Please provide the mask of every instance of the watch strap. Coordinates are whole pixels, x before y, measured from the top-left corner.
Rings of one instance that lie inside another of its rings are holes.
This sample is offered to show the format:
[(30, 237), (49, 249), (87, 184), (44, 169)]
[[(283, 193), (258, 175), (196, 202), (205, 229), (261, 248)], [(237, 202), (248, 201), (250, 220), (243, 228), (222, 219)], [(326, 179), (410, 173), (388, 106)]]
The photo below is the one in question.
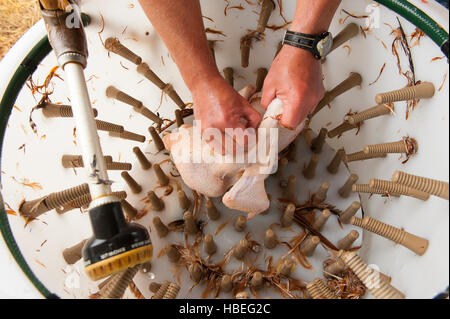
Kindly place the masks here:
[(328, 32), (318, 35), (312, 35), (291, 31), (286, 31), (283, 43), (284, 44), (296, 47), (302, 49), (306, 50), (312, 53), (317, 60), (322, 58), (320, 54), (317, 49), (317, 43), (330, 33), (326, 33)]

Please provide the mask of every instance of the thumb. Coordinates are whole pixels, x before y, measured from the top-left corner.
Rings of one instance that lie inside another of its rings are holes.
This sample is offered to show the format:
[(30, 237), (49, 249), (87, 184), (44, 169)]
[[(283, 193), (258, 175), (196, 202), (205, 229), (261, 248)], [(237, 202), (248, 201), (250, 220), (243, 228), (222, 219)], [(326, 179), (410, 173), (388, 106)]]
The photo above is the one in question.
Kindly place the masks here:
[(247, 120), (248, 121), (247, 126), (248, 128), (252, 128), (256, 129), (260, 123), (261, 121), (261, 115), (250, 105), (244, 109), (244, 113)]
[(276, 90), (271, 88), (263, 88), (261, 103), (262, 107), (265, 109), (267, 109), (269, 105), (276, 97)]

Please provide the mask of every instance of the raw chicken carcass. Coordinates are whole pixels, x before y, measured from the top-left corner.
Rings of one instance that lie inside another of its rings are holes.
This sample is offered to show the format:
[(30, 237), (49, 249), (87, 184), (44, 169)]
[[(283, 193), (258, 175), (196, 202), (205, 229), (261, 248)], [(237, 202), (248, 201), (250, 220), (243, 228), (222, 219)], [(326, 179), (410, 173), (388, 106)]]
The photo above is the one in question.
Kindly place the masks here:
[[(294, 140), (304, 127), (304, 122), (294, 130), (286, 129), (278, 124), (283, 110), (283, 105), (280, 99), (275, 99), (269, 106), (258, 129), (258, 143), (248, 150), (248, 154), (258, 154), (258, 156), (249, 156), (252, 160), (241, 163), (234, 162), (232, 154), (222, 154), (214, 151), (210, 144), (200, 137), (200, 131), (196, 126), (188, 125), (181, 126), (178, 131), (169, 134), (164, 137), (165, 146), (170, 152), (173, 160), (184, 182), (192, 189), (208, 197), (219, 197), (223, 195), (223, 202), (227, 207), (249, 213), (249, 219), (268, 209), (270, 204), (264, 184), (266, 178), (275, 171), (278, 160), (278, 154)], [(260, 106), (260, 98), (254, 98), (252, 105), (258, 112), (262, 113), (264, 109)], [(253, 92), (252, 87), (246, 87), (240, 93), (248, 100)]]

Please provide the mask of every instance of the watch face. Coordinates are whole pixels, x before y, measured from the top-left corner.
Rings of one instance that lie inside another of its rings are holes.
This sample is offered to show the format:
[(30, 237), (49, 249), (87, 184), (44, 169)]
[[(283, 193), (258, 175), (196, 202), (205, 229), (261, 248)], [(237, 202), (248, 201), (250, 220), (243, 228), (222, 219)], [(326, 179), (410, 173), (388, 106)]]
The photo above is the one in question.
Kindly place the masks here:
[(332, 47), (333, 41), (331, 34), (328, 34), (325, 38), (319, 41), (317, 45), (317, 50), (322, 58), (326, 56), (330, 52)]

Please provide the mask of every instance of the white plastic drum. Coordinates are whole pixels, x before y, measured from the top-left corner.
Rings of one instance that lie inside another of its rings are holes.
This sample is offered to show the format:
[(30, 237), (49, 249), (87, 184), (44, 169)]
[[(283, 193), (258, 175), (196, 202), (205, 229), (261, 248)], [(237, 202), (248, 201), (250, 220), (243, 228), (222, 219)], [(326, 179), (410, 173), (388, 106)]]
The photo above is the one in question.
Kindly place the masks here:
[[(191, 96), (167, 50), (136, 1), (120, 1), (93, 0), (81, 3), (81, 10), (91, 16), (92, 22), (86, 29), (90, 54), (86, 76), (92, 104), (99, 112), (99, 119), (123, 125), (125, 129), (146, 136), (148, 141), (142, 143), (120, 140), (99, 132), (104, 154), (113, 156), (114, 160), (133, 163), (131, 174), (149, 190), (156, 184), (153, 172), (142, 172), (131, 149), (135, 146), (147, 151), (150, 159), (157, 162), (147, 129), (151, 122), (120, 102), (114, 102), (105, 96), (105, 88), (111, 84), (143, 101), (145, 106), (166, 118), (173, 119), (176, 106), (169, 98), (161, 98), (161, 92), (136, 72), (133, 64), (105, 50), (100, 39), (115, 35), (125, 45), (142, 57), (163, 80), (172, 84), (185, 102), (191, 102)], [(297, 174), (300, 201), (305, 200), (309, 191), (315, 191), (324, 180), (331, 184), (328, 201), (343, 210), (359, 196), (355, 194), (346, 201), (335, 194), (350, 173), (343, 165), (338, 176), (330, 176), (325, 168), (337, 149), (344, 147), (347, 153), (359, 152), (366, 145), (400, 140), (403, 136), (412, 136), (419, 142), (419, 152), (406, 163), (395, 154), (382, 159), (350, 163), (349, 170), (358, 175), (360, 183), (368, 183), (371, 178), (389, 179), (396, 169), (417, 175), (448, 181), (449, 144), (448, 65), (440, 51), (429, 38), (424, 37), (412, 48), (417, 80), (433, 82), (437, 90), (434, 98), (421, 101), (405, 120), (406, 103), (395, 103), (395, 115), (366, 121), (359, 132), (349, 131), (339, 138), (327, 139), (328, 144), (322, 154), (316, 178), (310, 183), (301, 177), (301, 169), (312, 155), (300, 138), (297, 162), (290, 165), (288, 174)], [(423, 202), (410, 197), (388, 198), (362, 194), (360, 198), (364, 213), (429, 240), (430, 247), (424, 256), (418, 256), (405, 248), (365, 231), (359, 254), (368, 262), (393, 278), (393, 285), (410, 298), (432, 298), (448, 286), (449, 262), (448, 201), (435, 197)], [(73, 132), (73, 119), (47, 119), (37, 110), (32, 115), (37, 127), (37, 135), (29, 126), (29, 114), (41, 97), (24, 86), (10, 118), (2, 152), (2, 193), (4, 201), (16, 212), (22, 199), (34, 199), (49, 193), (83, 183), (84, 170), (64, 169), (61, 165), (62, 154), (80, 154)], [(344, 0), (332, 24), (331, 30), (334, 35), (352, 21), (366, 29), (366, 19), (349, 17), (342, 9), (357, 16), (370, 14), (374, 19), (370, 31), (353, 39), (332, 53), (323, 66), (326, 89), (330, 89), (346, 78), (350, 72), (359, 72), (363, 78), (363, 84), (339, 97), (313, 119), (311, 126), (317, 133), (322, 126), (330, 129), (340, 125), (348, 111), (361, 111), (375, 105), (376, 93), (402, 88), (408, 83), (398, 71), (396, 57), (390, 52), (393, 39), (390, 26), (398, 27), (396, 14), (370, 1), (356, 1)], [(98, 290), (97, 283), (90, 281), (84, 273), (82, 260), (69, 267), (62, 257), (62, 250), (90, 236), (91, 230), (87, 213), (74, 210), (63, 215), (51, 211), (28, 224), (18, 215), (8, 215), (14, 236), (27, 262), (35, 274), (50, 291), (64, 298), (85, 298)], [(244, 10), (231, 9), (224, 15), (225, 1), (201, 1), (206, 27), (222, 31), (226, 36), (208, 34), (209, 39), (217, 40), (215, 51), (218, 68), (234, 67), (236, 89), (255, 82), (257, 68), (269, 68), (284, 30), (268, 31), (265, 40), (255, 44), (250, 55), (250, 65), (246, 70), (240, 67), (239, 39), (249, 30), (256, 27), (257, 13), (248, 2), (230, 1), (231, 6), (243, 4)], [(0, 265), (1, 297), (39, 297), (2, 244)], [(18, 64), (45, 32), (42, 20), (21, 39), (0, 64), (0, 90), (4, 90)], [(155, 246), (152, 274), (138, 273), (134, 282), (145, 297), (152, 297), (147, 285), (153, 281), (176, 280), (165, 256), (158, 258), (158, 254), (165, 242), (158, 240), (154, 230), (151, 234)], [(267, 190), (272, 196), (272, 208), (268, 215), (257, 217), (247, 225), (253, 239), (261, 242), (264, 231), (273, 223), (279, 221), (280, 211), (276, 193), (281, 191), (273, 178), (267, 182)], [(307, 281), (322, 275), (321, 263), (329, 254), (321, 245), (310, 260), (313, 270), (298, 265), (292, 276)], [(219, 249), (215, 261), (246, 234), (235, 232), (231, 222), (218, 236)], [(448, 14), (443, 8), (433, 2), (412, 1), (448, 30)], [(70, 104), (64, 82), (56, 76), (52, 81), (53, 93), (50, 97), (53, 103)], [(346, 224), (342, 230), (333, 215), (323, 232), (334, 242), (346, 235), (351, 228)], [(42, 84), (46, 76), (57, 63), (54, 55), (50, 54), (39, 67), (32, 78), (35, 83)], [(200, 284), (188, 296), (192, 283), (184, 269), (180, 297), (200, 297), (204, 289)], [(218, 226), (240, 213), (223, 209), (221, 221), (208, 223), (204, 232), (214, 233)], [(167, 211), (164, 216), (180, 215), (175, 193), (164, 199)], [(114, 191), (127, 190), (118, 171), (110, 171)], [(292, 20), (295, 1), (284, 1), (284, 14), (287, 20)], [(280, 231), (279, 237), (288, 242), (300, 229), (293, 225), (292, 230)], [(145, 192), (139, 197), (129, 193), (128, 200), (138, 209)], [(276, 11), (269, 21), (269, 25), (283, 25), (283, 19)], [(400, 18), (407, 35), (414, 33), (415, 26)], [(181, 234), (171, 234), (167, 242), (184, 242)], [(138, 222), (151, 227), (152, 211)], [(275, 260), (287, 252), (281, 244), (273, 254)], [(260, 252), (257, 264), (264, 269), (264, 252)], [(273, 289), (260, 296), (281, 297)], [(243, 265), (232, 261), (230, 272)], [(64, 78), (62, 70), (56, 70), (57, 74)], [(125, 297), (134, 297), (128, 291)]]

